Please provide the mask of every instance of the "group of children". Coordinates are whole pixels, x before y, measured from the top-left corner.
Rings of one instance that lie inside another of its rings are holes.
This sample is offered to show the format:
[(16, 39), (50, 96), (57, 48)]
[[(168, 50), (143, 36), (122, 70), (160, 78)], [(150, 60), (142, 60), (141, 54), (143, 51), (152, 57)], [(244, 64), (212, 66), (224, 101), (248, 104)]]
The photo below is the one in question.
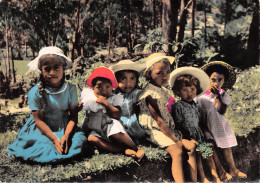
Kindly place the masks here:
[[(230, 88), (235, 82), (235, 72), (229, 64), (218, 61), (211, 62), (205, 65), (201, 69), (192, 67), (181, 67), (171, 72), (171, 65), (174, 61), (174, 57), (168, 56), (161, 53), (153, 53), (146, 60), (145, 64), (136, 63), (129, 60), (123, 60), (109, 67), (97, 67), (91, 74), (87, 80), (87, 87), (82, 90), (79, 103), (75, 86), (66, 82), (64, 70), (71, 67), (71, 60), (63, 54), (63, 51), (56, 47), (46, 47), (40, 50), (38, 57), (29, 64), (31, 68), (40, 70), (40, 82), (30, 90), (28, 95), (30, 108), (33, 113), (20, 131), (16, 139), (8, 148), (8, 154), (26, 160), (30, 160), (42, 163), (59, 161), (76, 156), (82, 153), (83, 147), (86, 143), (101, 151), (120, 153), (133, 157), (136, 161), (141, 161), (145, 154), (140, 145), (140, 141), (148, 141), (165, 150), (169, 153), (172, 159), (172, 176), (176, 182), (184, 182), (183, 157), (184, 152), (188, 154), (188, 165), (190, 176), (190, 181), (197, 182), (197, 171), (202, 182), (209, 182), (205, 175), (202, 160), (204, 159), (214, 182), (228, 181), (233, 177), (246, 178), (246, 175), (237, 169), (234, 163), (231, 147), (238, 145), (231, 126), (224, 115), (227, 107), (230, 103), (230, 96), (221, 88)], [(218, 159), (216, 148), (222, 148), (229, 170), (229, 174), (225, 171)], [(77, 125), (78, 110), (85, 110), (85, 115), (81, 130)], [(139, 76), (142, 71), (148, 83), (141, 89), (138, 85)], [(208, 155), (204, 156), (197, 150), (204, 145), (204, 151)], [(176, 101), (172, 94), (172, 92), (180, 99)], [(165, 87), (168, 83), (172, 91)]]

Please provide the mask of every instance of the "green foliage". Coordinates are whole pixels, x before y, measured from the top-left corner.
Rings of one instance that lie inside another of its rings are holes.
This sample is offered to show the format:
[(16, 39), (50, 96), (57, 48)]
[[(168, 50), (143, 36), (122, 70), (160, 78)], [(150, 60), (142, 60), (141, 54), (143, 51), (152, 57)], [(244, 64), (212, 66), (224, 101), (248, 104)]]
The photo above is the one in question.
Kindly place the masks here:
[(258, 65), (257, 67), (253, 67), (240, 73), (237, 78), (236, 84), (234, 85), (233, 90), (227, 91), (231, 96), (232, 102), (228, 108), (226, 113), (227, 118), (231, 124), (236, 134), (240, 136), (246, 136), (256, 127), (260, 126), (260, 104), (259, 100), (260, 92), (259, 94), (260, 84), (259, 78), (260, 72), (260, 68)]
[(212, 143), (202, 142), (203, 143), (199, 143), (196, 148), (196, 151), (200, 152), (201, 155), (203, 159), (207, 159), (209, 157), (213, 155), (213, 151), (212, 147), (213, 145)]

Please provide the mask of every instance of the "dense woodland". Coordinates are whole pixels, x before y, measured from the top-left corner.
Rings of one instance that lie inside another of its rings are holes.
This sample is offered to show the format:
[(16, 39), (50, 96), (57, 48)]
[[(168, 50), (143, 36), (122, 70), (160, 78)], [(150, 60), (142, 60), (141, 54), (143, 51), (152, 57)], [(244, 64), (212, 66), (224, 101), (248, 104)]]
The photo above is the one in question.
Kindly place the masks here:
[(13, 59), (23, 60), (29, 58), (28, 49), (32, 54), (29, 56), (35, 57), (40, 48), (44, 46), (55, 45), (62, 48), (73, 60), (80, 56), (85, 58), (93, 56), (96, 50), (103, 48), (107, 49), (109, 55), (113, 55), (113, 48), (118, 47), (126, 47), (129, 55), (145, 50), (153, 52), (163, 50), (168, 54), (176, 57), (176, 66), (183, 65), (201, 64), (210, 60), (223, 60), (235, 66), (244, 67), (253, 66), (259, 64), (259, 0), (253, 0), (153, 0), (99, 0), (99, 1), (87, 0), (0, 0), (0, 30), (1, 66), (6, 68), (4, 73), (1, 76), (1, 86), (4, 78), (10, 82), (16, 82)]

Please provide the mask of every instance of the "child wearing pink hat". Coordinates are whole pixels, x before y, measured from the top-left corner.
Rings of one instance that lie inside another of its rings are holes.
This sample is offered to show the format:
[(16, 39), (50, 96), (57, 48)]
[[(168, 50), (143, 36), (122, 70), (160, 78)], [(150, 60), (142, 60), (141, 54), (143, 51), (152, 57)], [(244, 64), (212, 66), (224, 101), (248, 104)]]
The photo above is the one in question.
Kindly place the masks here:
[(95, 146), (98, 150), (102, 150), (110, 152), (117, 153), (123, 152), (128, 155), (140, 161), (144, 155), (144, 152), (139, 150), (127, 133), (120, 121), (121, 113), (120, 107), (123, 101), (123, 97), (119, 95), (115, 95), (112, 91), (118, 87), (116, 79), (113, 73), (110, 69), (103, 67), (98, 67), (92, 72), (87, 81), (87, 85), (91, 88), (84, 88), (82, 91), (80, 105), (81, 103), (85, 112), (85, 117), (82, 128), (86, 131), (91, 131), (88, 137), (88, 141)]

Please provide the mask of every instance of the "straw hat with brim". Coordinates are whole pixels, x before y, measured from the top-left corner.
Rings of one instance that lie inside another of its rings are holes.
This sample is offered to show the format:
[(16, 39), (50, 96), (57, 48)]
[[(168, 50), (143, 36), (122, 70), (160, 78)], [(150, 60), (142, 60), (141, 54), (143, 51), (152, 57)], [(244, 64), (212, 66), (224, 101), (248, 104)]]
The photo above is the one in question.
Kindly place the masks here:
[[(224, 83), (222, 87), (222, 89), (231, 89), (234, 84), (235, 84), (236, 80), (236, 74), (233, 67), (230, 65), (222, 61), (212, 61), (202, 66), (201, 69), (205, 71), (208, 75), (210, 74), (209, 72), (212, 68), (213, 67), (217, 67), (216, 71), (214, 72), (218, 72), (219, 71), (221, 73), (225, 72), (228, 78), (224, 78)], [(227, 72), (227, 74), (225, 71), (221, 71), (221, 67), (222, 67), (226, 68)]]
[(145, 73), (148, 69), (149, 68), (155, 63), (163, 59), (168, 59), (171, 65), (174, 61), (175, 59), (175, 58), (171, 56), (166, 56), (165, 54), (161, 53), (155, 53), (151, 54), (148, 58), (147, 56), (146, 63), (146, 68), (144, 72)]
[(198, 68), (190, 67), (181, 67), (171, 72), (169, 82), (170, 88), (172, 88), (173, 87), (176, 80), (179, 76), (184, 75), (191, 75), (198, 79), (200, 83), (200, 86), (203, 91), (197, 96), (199, 96), (205, 93), (208, 89), (210, 84), (209, 82), (209, 78), (207, 74), (202, 70)]
[(110, 80), (112, 84), (112, 88), (116, 89), (118, 86), (118, 84), (114, 74), (111, 70), (105, 67), (99, 67), (95, 69), (94, 69), (90, 76), (89, 77), (86, 84), (91, 88), (95, 87), (93, 85), (92, 87), (92, 82), (94, 78), (100, 77), (105, 78)]
[(145, 64), (139, 64), (134, 62), (130, 60), (123, 60), (121, 61), (120, 61), (116, 64), (110, 66), (109, 69), (110, 69), (115, 73), (119, 71), (126, 70), (131, 70), (135, 71), (139, 73), (145, 69)]
[(44, 55), (51, 54), (61, 56), (64, 58), (65, 58), (66, 62), (66, 69), (68, 69), (72, 67), (72, 63), (71, 59), (64, 55), (64, 53), (60, 48), (53, 46), (47, 46), (49, 47), (45, 47), (41, 49), (38, 56), (27, 65), (31, 68), (29, 69), (31, 69), (35, 71), (40, 71), (39, 65), (39, 61), (40, 57)]

